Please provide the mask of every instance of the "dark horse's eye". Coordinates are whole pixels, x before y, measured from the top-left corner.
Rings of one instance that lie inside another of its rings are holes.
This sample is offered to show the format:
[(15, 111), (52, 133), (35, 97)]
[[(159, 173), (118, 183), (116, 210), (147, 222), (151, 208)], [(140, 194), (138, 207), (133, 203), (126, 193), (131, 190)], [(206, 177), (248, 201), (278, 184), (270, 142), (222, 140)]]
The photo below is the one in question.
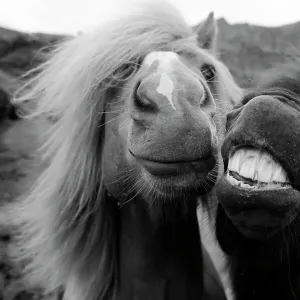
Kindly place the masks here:
[(128, 64), (124, 64), (119, 72), (124, 81), (125, 80), (129, 79), (130, 77), (134, 75), (136, 68), (134, 63), (126, 63)]
[(201, 72), (207, 82), (213, 82), (216, 74), (216, 72), (215, 68), (211, 65), (207, 64), (203, 64), (201, 68)]
[(136, 72), (140, 67), (141, 65), (142, 60), (140, 59), (138, 60), (129, 62), (124, 64), (115, 72), (114, 77), (115, 75), (118, 80), (122, 79), (121, 80), (125, 81), (131, 78)]

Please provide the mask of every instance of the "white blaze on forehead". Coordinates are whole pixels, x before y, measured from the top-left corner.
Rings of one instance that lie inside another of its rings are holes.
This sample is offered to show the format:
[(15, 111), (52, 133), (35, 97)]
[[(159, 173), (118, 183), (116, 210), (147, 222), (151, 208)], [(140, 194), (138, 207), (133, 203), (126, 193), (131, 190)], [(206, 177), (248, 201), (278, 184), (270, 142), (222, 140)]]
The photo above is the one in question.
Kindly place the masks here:
[(165, 96), (168, 100), (174, 110), (176, 110), (175, 106), (174, 105), (172, 96), (173, 94), (174, 89), (174, 85), (170, 75), (174, 67), (174, 63), (179, 61), (179, 58), (177, 54), (173, 52), (152, 52), (146, 56), (145, 60), (145, 64), (150, 67), (154, 62), (158, 62), (158, 64), (156, 72), (161, 72), (161, 76), (160, 80), (159, 85), (156, 90), (159, 93)]

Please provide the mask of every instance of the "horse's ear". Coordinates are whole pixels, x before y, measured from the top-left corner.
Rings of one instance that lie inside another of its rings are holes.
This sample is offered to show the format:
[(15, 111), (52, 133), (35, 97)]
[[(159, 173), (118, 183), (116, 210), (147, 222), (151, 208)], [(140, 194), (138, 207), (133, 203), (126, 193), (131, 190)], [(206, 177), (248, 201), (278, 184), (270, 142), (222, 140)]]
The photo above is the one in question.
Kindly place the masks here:
[(216, 21), (214, 17), (214, 13), (212, 12), (211, 12), (206, 19), (196, 26), (194, 30), (196, 34), (196, 38), (197, 40), (198, 46), (204, 49), (210, 50), (214, 51), (216, 46), (217, 32), (217, 26)]

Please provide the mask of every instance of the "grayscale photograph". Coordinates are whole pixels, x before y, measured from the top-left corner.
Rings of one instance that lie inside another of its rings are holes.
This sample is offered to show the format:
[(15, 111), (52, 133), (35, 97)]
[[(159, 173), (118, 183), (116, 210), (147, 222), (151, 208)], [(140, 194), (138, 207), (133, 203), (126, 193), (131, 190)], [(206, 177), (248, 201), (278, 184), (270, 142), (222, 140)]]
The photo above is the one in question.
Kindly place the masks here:
[(264, 0), (32, 0), (0, 0), (0, 300), (300, 300), (300, 203), (300, 2), (296, 0), (274, 1)]

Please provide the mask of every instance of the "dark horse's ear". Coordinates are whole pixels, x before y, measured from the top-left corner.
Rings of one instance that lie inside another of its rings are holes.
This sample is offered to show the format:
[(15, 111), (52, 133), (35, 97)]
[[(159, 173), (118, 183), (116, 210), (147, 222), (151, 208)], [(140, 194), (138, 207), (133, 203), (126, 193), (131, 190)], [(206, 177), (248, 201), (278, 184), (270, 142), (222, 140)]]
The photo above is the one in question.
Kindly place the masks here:
[(211, 12), (206, 19), (196, 26), (194, 27), (194, 31), (196, 34), (197, 44), (198, 42), (199, 47), (205, 49), (214, 51), (216, 46), (217, 34), (217, 25), (214, 17), (214, 13), (212, 12)]

